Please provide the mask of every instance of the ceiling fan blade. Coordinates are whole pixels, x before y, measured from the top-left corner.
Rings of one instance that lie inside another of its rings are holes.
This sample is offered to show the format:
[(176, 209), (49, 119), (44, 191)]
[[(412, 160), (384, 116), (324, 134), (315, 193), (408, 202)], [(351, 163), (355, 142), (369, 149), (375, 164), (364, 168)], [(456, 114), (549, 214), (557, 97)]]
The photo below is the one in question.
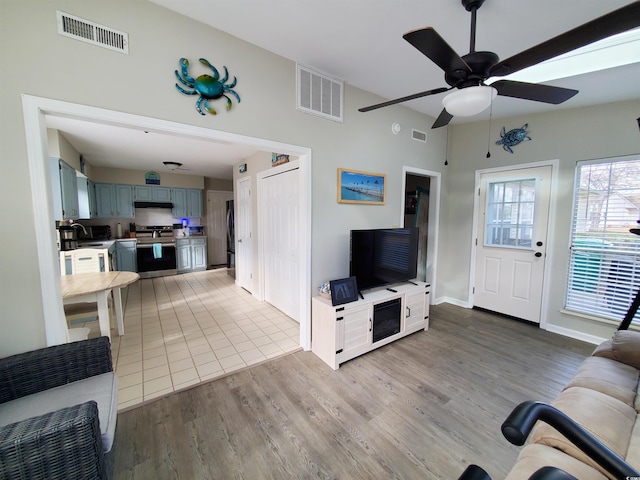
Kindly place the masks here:
[(595, 19), (544, 42), (497, 63), (489, 71), (490, 76), (504, 76), (518, 71), (565, 53), (608, 37), (640, 26), (640, 1), (636, 0), (630, 4)]
[(449, 114), (446, 110), (447, 109), (443, 109), (431, 128), (433, 129), (448, 125), (451, 120), (453, 119), (453, 115)]
[(403, 35), (403, 38), (431, 60), (443, 70), (447, 73), (459, 70), (466, 70), (471, 73), (471, 69), (467, 64), (432, 27), (427, 27), (422, 29), (414, 30)]
[(540, 84), (506, 80), (499, 80), (490, 85), (497, 89), (499, 95), (553, 104), (559, 104), (568, 100), (577, 94), (578, 90), (564, 88)]
[(361, 112), (366, 112), (380, 108), (396, 104), (415, 99), (420, 98), (431, 95), (445, 92), (449, 90), (454, 87), (449, 88), (442, 87), (431, 90), (429, 90), (403, 97), (362, 108), (358, 109)]

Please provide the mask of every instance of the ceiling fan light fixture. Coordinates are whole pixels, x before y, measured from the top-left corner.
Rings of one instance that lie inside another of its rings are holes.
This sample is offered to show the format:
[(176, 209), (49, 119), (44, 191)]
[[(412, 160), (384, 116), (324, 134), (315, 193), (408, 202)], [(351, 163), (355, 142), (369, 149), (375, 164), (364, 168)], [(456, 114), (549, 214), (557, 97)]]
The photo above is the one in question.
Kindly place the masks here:
[(163, 164), (171, 170), (175, 170), (180, 168), (182, 165), (182, 163), (171, 161), (164, 161)]
[(494, 87), (488, 86), (473, 86), (454, 90), (444, 97), (442, 101), (444, 107), (448, 113), (454, 116), (466, 117), (475, 115), (481, 112), (490, 106), (492, 101), (497, 96), (497, 91)]

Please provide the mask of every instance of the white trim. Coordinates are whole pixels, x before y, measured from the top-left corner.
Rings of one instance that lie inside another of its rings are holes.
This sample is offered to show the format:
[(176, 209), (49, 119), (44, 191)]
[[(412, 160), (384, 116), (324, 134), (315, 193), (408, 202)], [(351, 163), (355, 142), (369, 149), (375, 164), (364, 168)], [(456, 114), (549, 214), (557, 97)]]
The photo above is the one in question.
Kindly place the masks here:
[(555, 224), (557, 204), (557, 195), (559, 159), (550, 160), (476, 170), (475, 174), (474, 201), (472, 220), (471, 252), (467, 303), (472, 307), (474, 299), (473, 288), (475, 283), (477, 246), (475, 242), (477, 235), (478, 218), (480, 205), (478, 192), (481, 185), (480, 180), (482, 175), (548, 166), (552, 166), (547, 234), (545, 242), (547, 243), (540, 314), (540, 328), (547, 330), (547, 317), (549, 297), (549, 290), (551, 283), (550, 273), (553, 262), (553, 249), (549, 248), (549, 239), (555, 238)]
[(429, 230), (427, 235), (429, 240), (427, 244), (427, 259), (432, 259), (431, 264), (431, 269), (427, 269), (426, 276), (426, 282), (431, 285), (430, 296), (431, 302), (436, 297), (437, 283), (437, 263), (439, 247), (439, 223), (441, 192), (441, 173), (439, 172), (406, 166), (403, 166), (402, 173), (402, 197), (400, 203), (400, 225), (403, 224), (405, 201), (406, 179), (407, 174), (412, 174), (418, 176), (429, 177), (431, 181), (429, 199)]
[(547, 324), (545, 330), (557, 334), (567, 337), (583, 341), (594, 345), (598, 345), (607, 340), (607, 338), (604, 338), (593, 335), (586, 334), (583, 332), (562, 327), (552, 324)]
[(311, 286), (311, 207), (309, 197), (311, 190), (311, 148), (288, 144), (158, 119), (28, 95), (22, 95), (23, 109), (34, 214), (35, 231), (44, 232), (36, 237), (46, 338), (48, 346), (66, 341), (66, 324), (64, 320), (54, 234), (50, 224), (53, 217), (51, 188), (49, 184), (46, 126), (45, 115), (68, 116), (92, 122), (131, 126), (147, 130), (155, 130), (180, 135), (184, 135), (231, 143), (240, 143), (266, 151), (281, 151), (297, 155), (301, 160), (300, 190), (301, 204), (308, 215), (305, 222), (303, 257), (307, 259), (303, 266), (305, 282), (301, 282), (300, 290), (306, 309), (300, 323), (300, 344), (304, 350), (311, 350)]

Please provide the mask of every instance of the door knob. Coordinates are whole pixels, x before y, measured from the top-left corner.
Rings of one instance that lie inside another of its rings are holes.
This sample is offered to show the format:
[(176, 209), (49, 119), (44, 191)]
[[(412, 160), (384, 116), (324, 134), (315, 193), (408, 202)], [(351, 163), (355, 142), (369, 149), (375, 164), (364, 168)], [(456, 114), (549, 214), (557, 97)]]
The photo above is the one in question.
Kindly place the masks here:
[(536, 252), (535, 255), (535, 257), (541, 257), (542, 255), (542, 253), (540, 252)]
[(238, 239), (238, 243), (242, 243), (242, 239)]
[(536, 244), (538, 247), (539, 245), (539, 247), (543, 245), (543, 242), (542, 241), (538, 241)]

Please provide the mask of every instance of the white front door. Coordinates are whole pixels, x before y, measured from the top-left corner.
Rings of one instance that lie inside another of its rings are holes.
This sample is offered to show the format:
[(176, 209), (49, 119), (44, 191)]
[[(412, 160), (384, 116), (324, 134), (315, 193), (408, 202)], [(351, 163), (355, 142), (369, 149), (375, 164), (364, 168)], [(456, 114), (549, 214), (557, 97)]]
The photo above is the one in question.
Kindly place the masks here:
[(223, 265), (227, 263), (227, 233), (226, 202), (233, 199), (233, 192), (226, 192), (207, 190), (207, 233), (208, 265)]
[(247, 177), (238, 181), (237, 186), (237, 201), (235, 207), (236, 211), (235, 222), (236, 252), (235, 258), (236, 266), (236, 284), (250, 292), (253, 290), (252, 285), (252, 241), (251, 230), (252, 220), (251, 197), (251, 178)]
[(262, 180), (260, 192), (261, 240), (263, 248), (262, 262), (263, 266), (264, 298), (268, 302), (296, 321), (300, 322), (300, 305), (298, 292), (300, 263), (299, 226), (299, 204), (298, 199), (299, 171), (298, 168), (267, 177)]
[(480, 178), (475, 275), (473, 302), (474, 306), (497, 312), (533, 322), (540, 323), (546, 250), (552, 166), (537, 167), (481, 174)]

